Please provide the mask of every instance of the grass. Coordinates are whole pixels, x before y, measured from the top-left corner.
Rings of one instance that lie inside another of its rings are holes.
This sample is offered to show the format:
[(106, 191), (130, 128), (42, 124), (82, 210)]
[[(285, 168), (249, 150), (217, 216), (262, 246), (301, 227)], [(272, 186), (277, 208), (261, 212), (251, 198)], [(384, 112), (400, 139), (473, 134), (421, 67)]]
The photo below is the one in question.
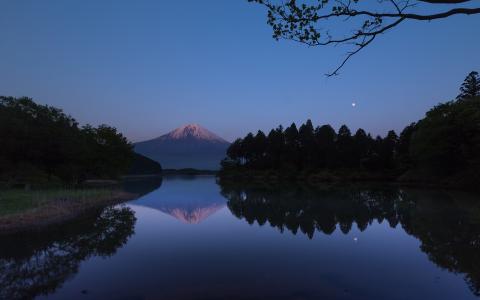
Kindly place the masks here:
[(59, 222), (73, 218), (85, 211), (96, 207), (100, 207), (125, 201), (132, 199), (134, 195), (122, 191), (118, 189), (97, 188), (99, 189), (64, 189), (26, 190), (0, 190), (0, 234), (2, 233), (30, 229)]
[(39, 190), (28, 191), (23, 189), (21, 190), (10, 190), (0, 191), (0, 216), (21, 213), (26, 211), (35, 209), (54, 202), (58, 203), (67, 201), (69, 202), (84, 203), (86, 204), (100, 198), (109, 197), (113, 195), (113, 190), (103, 189), (61, 189)]

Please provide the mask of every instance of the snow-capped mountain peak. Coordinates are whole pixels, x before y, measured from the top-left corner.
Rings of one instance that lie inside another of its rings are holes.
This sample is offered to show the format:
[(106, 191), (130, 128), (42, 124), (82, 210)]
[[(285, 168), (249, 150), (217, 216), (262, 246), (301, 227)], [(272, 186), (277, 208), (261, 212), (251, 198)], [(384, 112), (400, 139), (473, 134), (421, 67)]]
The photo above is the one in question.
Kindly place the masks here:
[(226, 143), (226, 141), (217, 135), (197, 124), (189, 124), (178, 128), (161, 137), (163, 139), (167, 139), (176, 140), (192, 138), (209, 141), (216, 142)]

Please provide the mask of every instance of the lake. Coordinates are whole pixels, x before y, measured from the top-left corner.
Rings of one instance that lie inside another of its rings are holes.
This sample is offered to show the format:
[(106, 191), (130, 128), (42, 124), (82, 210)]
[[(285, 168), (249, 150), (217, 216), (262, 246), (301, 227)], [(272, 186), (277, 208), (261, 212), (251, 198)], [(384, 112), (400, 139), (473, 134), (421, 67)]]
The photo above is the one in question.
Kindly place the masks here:
[(380, 186), (353, 185), (310, 187), (295, 185), (262, 186), (218, 185), (213, 176), (173, 177), (127, 182), (124, 189), (142, 195), (134, 201), (94, 211), (76, 220), (40, 231), (0, 237), (0, 299), (48, 298), (53, 299), (344, 299), (477, 299), (480, 295), (480, 202), (477, 196), (469, 193)]

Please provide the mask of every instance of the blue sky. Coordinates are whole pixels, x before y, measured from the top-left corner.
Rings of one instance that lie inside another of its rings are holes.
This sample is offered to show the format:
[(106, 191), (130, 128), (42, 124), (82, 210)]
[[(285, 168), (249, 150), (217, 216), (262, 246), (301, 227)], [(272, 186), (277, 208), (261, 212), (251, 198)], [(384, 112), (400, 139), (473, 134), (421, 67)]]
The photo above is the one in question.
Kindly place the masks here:
[(380, 37), (350, 62), (337, 77), (326, 78), (323, 74), (335, 68), (346, 52), (342, 47), (310, 48), (293, 42), (272, 40), (264, 9), (245, 0), (167, 1), (18, 1), (0, 1), (0, 95), (33, 97), (37, 102), (59, 107), (76, 118), (82, 124), (109, 124), (116, 127), (134, 142), (155, 137), (186, 123), (199, 123), (229, 140), (258, 129), (267, 130), (280, 124), (300, 123), (309, 118), (316, 124), (330, 123), (336, 128), (345, 123), (353, 130), (361, 127), (374, 134), (384, 134), (390, 129), (400, 130), (410, 122), (418, 120), (431, 106), (455, 97), (459, 86), (468, 72), (480, 69), (480, 16), (459, 16), (432, 22), (408, 22)]

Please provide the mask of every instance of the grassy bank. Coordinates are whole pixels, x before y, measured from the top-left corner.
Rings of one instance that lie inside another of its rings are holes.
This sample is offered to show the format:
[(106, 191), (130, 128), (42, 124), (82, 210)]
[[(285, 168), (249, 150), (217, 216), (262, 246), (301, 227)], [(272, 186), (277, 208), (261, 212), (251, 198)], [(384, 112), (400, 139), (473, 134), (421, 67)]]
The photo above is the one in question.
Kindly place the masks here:
[(98, 188), (100, 189), (59, 189), (37, 190), (6, 190), (0, 191), (0, 233), (7, 233), (24, 230), (29, 230), (74, 218), (87, 210), (132, 199), (134, 195), (115, 189)]

